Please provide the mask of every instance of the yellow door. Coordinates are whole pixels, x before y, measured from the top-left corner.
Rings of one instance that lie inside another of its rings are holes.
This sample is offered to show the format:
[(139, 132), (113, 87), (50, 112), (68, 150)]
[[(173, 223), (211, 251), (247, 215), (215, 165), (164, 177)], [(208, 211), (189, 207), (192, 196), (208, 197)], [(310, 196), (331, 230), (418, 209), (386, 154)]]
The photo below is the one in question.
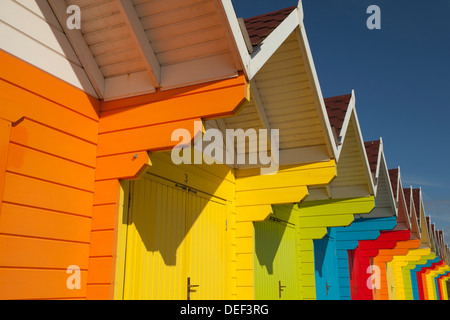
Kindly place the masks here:
[[(227, 209), (224, 201), (170, 181), (146, 173), (144, 178), (131, 184), (131, 204), (127, 224), (124, 282), (124, 299), (187, 299), (189, 294), (191, 299), (225, 299), (225, 234)], [(188, 291), (188, 280), (192, 286)]]
[(209, 300), (221, 300), (225, 299), (226, 289), (226, 256), (225, 252), (226, 230), (226, 203), (216, 198), (212, 198), (200, 192), (189, 189), (187, 203), (187, 218), (186, 222), (187, 230), (187, 246), (189, 254), (187, 256), (187, 275), (190, 279), (192, 285), (198, 285), (190, 295), (190, 299)]

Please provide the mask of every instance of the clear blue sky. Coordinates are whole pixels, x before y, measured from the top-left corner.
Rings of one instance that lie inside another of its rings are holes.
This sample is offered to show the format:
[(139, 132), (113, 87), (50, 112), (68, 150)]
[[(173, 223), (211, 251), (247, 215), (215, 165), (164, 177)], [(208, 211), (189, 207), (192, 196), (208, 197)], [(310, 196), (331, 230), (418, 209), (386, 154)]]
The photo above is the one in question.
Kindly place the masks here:
[[(304, 22), (324, 97), (347, 94), (354, 88), (356, 96), (356, 106), (364, 139), (368, 141), (383, 138), (389, 168), (400, 166), (404, 186), (422, 187), (426, 212), (439, 229), (444, 230), (446, 243), (450, 245), (450, 57), (450, 0), (417, 1), (394, 0), (303, 0)], [(232, 0), (238, 17), (245, 18), (296, 5), (298, 0)], [(381, 10), (381, 30), (369, 30), (365, 24), (370, 15), (365, 12), (370, 5), (378, 5)]]

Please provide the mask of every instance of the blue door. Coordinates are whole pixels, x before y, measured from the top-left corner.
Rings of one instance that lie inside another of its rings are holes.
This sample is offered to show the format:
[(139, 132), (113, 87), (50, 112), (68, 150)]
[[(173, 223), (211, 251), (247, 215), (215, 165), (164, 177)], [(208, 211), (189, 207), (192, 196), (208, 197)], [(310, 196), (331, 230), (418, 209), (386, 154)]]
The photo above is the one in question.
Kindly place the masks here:
[(339, 292), (338, 269), (336, 263), (337, 263), (336, 256), (337, 251), (336, 244), (336, 238), (334, 237), (333, 228), (328, 228), (328, 233), (323, 239), (314, 240), (314, 255), (315, 271), (316, 293), (316, 300), (340, 300)]

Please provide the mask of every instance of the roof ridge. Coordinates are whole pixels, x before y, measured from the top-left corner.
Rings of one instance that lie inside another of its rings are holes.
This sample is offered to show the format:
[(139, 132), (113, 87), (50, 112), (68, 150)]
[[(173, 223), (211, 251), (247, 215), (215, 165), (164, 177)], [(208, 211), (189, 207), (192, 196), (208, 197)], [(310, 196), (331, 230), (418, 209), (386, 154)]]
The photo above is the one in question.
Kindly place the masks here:
[(279, 13), (283, 11), (292, 10), (292, 11), (298, 6), (292, 6), (290, 7), (289, 7), (281, 9), (266, 13), (255, 16), (249, 17), (244, 19), (245, 22), (249, 20), (260, 18), (264, 16), (267, 16)]
[(296, 6), (286, 8), (264, 14), (244, 19), (244, 21), (252, 46), (258, 46), (263, 40), (269, 36), (271, 32), (277, 28), (296, 7)]
[(339, 136), (346, 116), (352, 95), (351, 93), (347, 95), (343, 95), (332, 97), (324, 98), (324, 102), (329, 120), (331, 126), (335, 128), (337, 136)]

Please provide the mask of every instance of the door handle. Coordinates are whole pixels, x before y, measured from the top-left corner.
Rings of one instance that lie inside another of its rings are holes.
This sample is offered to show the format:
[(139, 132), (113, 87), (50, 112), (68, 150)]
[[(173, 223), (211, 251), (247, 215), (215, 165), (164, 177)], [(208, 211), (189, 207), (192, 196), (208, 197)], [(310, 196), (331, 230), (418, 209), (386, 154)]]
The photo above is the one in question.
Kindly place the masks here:
[(197, 291), (193, 290), (191, 289), (194, 288), (199, 287), (199, 285), (191, 285), (191, 280), (189, 276), (187, 279), (187, 300), (190, 300), (190, 294), (195, 292)]
[(330, 287), (331, 289), (331, 286), (328, 286), (327, 281), (326, 284), (326, 293), (328, 296), (329, 290)]
[(281, 299), (283, 288), (286, 288), (286, 286), (283, 286), (281, 285), (281, 281), (279, 281), (279, 298)]

